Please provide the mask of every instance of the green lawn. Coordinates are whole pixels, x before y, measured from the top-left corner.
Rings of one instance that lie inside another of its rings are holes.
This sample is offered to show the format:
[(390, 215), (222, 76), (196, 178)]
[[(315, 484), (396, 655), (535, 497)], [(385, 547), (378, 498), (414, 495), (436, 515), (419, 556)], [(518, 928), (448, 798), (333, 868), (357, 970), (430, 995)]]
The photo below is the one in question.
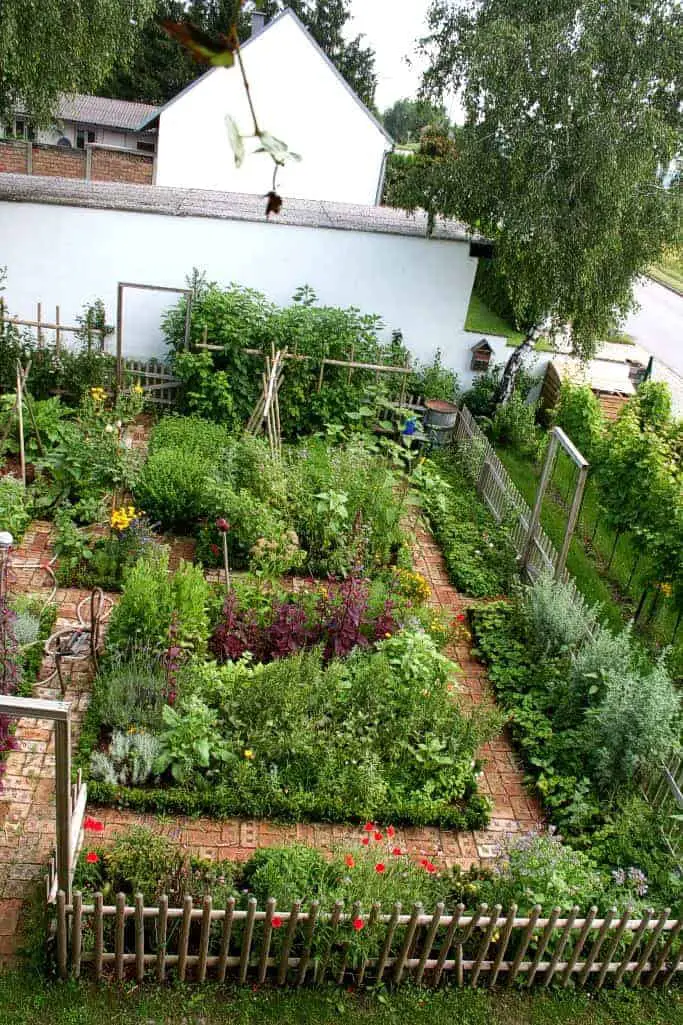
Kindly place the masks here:
[(395, 995), (383, 992), (374, 996), (359, 997), (337, 990), (291, 992), (287, 991), (219, 988), (213, 985), (199, 986), (101, 986), (50, 983), (27, 971), (0, 974), (0, 1025), (192, 1025), (298, 1025), (336, 1025), (339, 1021), (354, 1025), (562, 1025), (683, 1025), (683, 1009), (677, 995), (625, 991), (603, 994), (598, 998), (571, 992), (555, 993), (551, 996), (447, 990), (435, 992), (406, 989)]
[(665, 255), (659, 263), (650, 268), (649, 274), (655, 280), (666, 285), (683, 294), (683, 247), (675, 248), (672, 247)]
[(524, 339), (524, 335), (514, 330), (511, 325), (496, 314), (476, 295), (472, 293), (465, 323), (465, 330), (473, 332), (479, 332), (483, 334), (501, 335), (508, 337), (508, 344), (519, 345)]

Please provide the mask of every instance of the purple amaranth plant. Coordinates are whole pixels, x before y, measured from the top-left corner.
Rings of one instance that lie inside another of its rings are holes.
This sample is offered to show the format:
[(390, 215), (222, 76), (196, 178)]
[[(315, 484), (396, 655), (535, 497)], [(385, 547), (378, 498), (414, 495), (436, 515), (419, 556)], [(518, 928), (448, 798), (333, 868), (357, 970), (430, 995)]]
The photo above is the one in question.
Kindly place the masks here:
[(257, 660), (262, 660), (262, 634), (252, 614), (241, 609), (235, 592), (231, 590), (226, 597), (223, 608), (223, 619), (215, 629), (208, 646), (219, 662), (237, 661), (249, 650)]
[(324, 629), (326, 640), (324, 651), (324, 657), (326, 661), (336, 658), (346, 657), (356, 646), (367, 647), (368, 639), (363, 631), (367, 624), (369, 585), (367, 580), (351, 575), (341, 583), (336, 596), (328, 605), (329, 617)]
[(178, 671), (185, 657), (185, 653), (177, 641), (178, 632), (177, 618), (175, 612), (169, 629), (169, 644), (162, 658), (162, 664), (166, 677), (166, 700), (171, 707), (175, 702), (177, 695), (177, 679)]
[(309, 625), (306, 610), (301, 606), (287, 600), (276, 607), (274, 617), (270, 625), (266, 629), (266, 647), (270, 659), (277, 659), (289, 656), (310, 647), (317, 642), (316, 630)]

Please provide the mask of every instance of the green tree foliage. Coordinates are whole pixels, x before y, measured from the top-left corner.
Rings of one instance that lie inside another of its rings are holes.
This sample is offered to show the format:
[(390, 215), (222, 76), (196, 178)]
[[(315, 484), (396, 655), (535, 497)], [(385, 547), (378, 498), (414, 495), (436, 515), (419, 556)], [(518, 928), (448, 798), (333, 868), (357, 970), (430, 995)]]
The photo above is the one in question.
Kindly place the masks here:
[(446, 208), (453, 190), (458, 188), (457, 141), (438, 126), (425, 127), (420, 136), (420, 146), (415, 154), (405, 155), (394, 153), (388, 157), (383, 200), (383, 204), (410, 210), (421, 208), (427, 212), (430, 233), (433, 228), (437, 214)]
[(555, 423), (564, 430), (586, 458), (593, 464), (599, 457), (602, 437), (605, 427), (604, 416), (597, 397), (588, 385), (578, 385), (565, 380), (561, 387), (559, 400), (555, 412)]
[[(424, 85), (429, 94), (438, 98), (445, 90), (461, 89), (467, 122), (450, 177), (442, 175), (444, 190), (437, 195), (440, 213), (460, 218), (496, 241), (497, 269), (508, 293), (518, 326), (529, 332), (525, 344), (513, 352), (502, 380), (501, 399), (508, 399), (515, 373), (541, 329), (568, 329), (576, 352), (588, 357), (616, 314), (623, 315), (632, 303), (632, 281), (680, 231), (680, 188), (663, 189), (660, 176), (680, 145), (683, 91), (680, 72), (683, 43), (683, 12), (669, 0), (588, 0), (550, 4), (517, 0), (484, 0), (480, 3), (433, 0), (428, 17), (430, 35), (422, 43), (429, 62)], [(434, 188), (428, 175), (425, 189), (434, 203)], [(410, 207), (426, 206), (413, 195)]]
[(449, 119), (443, 104), (437, 104), (425, 99), (414, 99), (404, 98), (397, 101), (383, 113), (382, 120), (387, 131), (397, 143), (406, 143), (419, 141), (421, 131), (429, 126), (436, 127), (446, 135), (450, 126)]
[(125, 68), (130, 58), (136, 36), (144, 26), (153, 9), (153, 0), (46, 0), (39, 4), (18, 0), (4, 0), (0, 6), (0, 122), (21, 102), (37, 125), (49, 121), (59, 92), (93, 92), (100, 88), (113, 63)]
[[(189, 20), (208, 33), (221, 33), (234, 20), (236, 0), (193, 0), (189, 5), (179, 0), (156, 0), (155, 17), (141, 28), (132, 62), (118, 61), (100, 90), (101, 94), (123, 99), (163, 104), (206, 70), (169, 38), (161, 27), (161, 20)], [(362, 35), (347, 41), (343, 31), (350, 16), (350, 0), (292, 0), (287, 6), (295, 12), (353, 89), (366, 104), (373, 105), (376, 82), (373, 50), (363, 45)], [(239, 14), (239, 35), (242, 43), (249, 38), (251, 31), (251, 7)], [(259, 7), (269, 21), (284, 5), (275, 0), (265, 0)]]

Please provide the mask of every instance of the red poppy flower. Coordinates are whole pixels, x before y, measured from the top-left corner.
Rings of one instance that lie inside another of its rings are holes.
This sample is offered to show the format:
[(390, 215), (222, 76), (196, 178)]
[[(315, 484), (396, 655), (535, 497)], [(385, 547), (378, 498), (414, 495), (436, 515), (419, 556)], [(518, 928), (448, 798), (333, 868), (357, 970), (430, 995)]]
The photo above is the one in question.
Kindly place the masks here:
[(387, 827), (386, 833), (388, 838), (393, 838), (395, 834), (395, 830), (393, 826), (391, 826), (391, 825)]
[(383, 838), (383, 834), (379, 831), (375, 831), (374, 834), (374, 840), (380, 842)]
[(377, 863), (375, 866), (375, 871), (380, 874), (384, 873), (385, 871), (385, 867), (384, 863)]
[(230, 525), (228, 521), (223, 517), (219, 517), (216, 521), (215, 525), (218, 530), (222, 533), (227, 533), (230, 529)]
[(210, 549), (212, 554), (216, 557), (220, 556), (220, 551), (217, 545), (215, 544), (211, 544)]
[(422, 867), (426, 867), (429, 863), (428, 859), (424, 858), (420, 859), (420, 864)]
[(347, 867), (352, 868), (355, 866), (355, 861), (352, 855), (348, 854), (345, 857), (345, 863)]
[(392, 850), (392, 854), (395, 856), (401, 856), (402, 852), (400, 847), (394, 847)]
[(462, 623), (466, 622), (466, 615), (463, 613), (459, 613), (456, 617), (457, 622)]
[(99, 857), (97, 853), (93, 852), (88, 852), (85, 859), (88, 864), (94, 864), (99, 862)]
[(368, 837), (364, 837), (361, 842), (364, 846), (368, 846), (369, 844), (369, 839)]
[(278, 929), (282, 926), (283, 922), (281, 917), (277, 916), (273, 916), (271, 920), (271, 925), (273, 929)]
[(365, 923), (362, 918), (355, 918), (352, 923), (354, 930), (359, 931), (365, 927)]
[(424, 864), (425, 869), (428, 873), (432, 873), (436, 872), (436, 866), (428, 860), (425, 865)]
[(86, 831), (99, 832), (104, 832), (104, 823), (99, 820), (93, 818), (89, 816), (87, 816), (84, 821), (84, 828)]
[(363, 828), (363, 831), (368, 832), (372, 832), (374, 829), (374, 824), (371, 822), (366, 822), (366, 823)]

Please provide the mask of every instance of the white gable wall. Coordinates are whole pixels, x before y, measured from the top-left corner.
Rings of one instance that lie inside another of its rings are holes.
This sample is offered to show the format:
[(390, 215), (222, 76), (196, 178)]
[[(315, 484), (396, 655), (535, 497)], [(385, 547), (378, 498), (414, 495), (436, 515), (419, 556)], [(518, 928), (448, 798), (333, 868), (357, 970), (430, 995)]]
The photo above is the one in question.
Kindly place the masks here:
[[(281, 139), (303, 158), (300, 163), (289, 163), (278, 171), (278, 191), (286, 197), (375, 205), (384, 157), (391, 145), (333, 70), (297, 20), (286, 13), (243, 48), (243, 59), (260, 128)], [(254, 131), (238, 67), (213, 69), (160, 114), (155, 184), (257, 194), (266, 194), (271, 188), (273, 165), (267, 154), (254, 154), (256, 140), (246, 140), (249, 153), (241, 167), (236, 169), (224, 118), (230, 113), (244, 134)]]

